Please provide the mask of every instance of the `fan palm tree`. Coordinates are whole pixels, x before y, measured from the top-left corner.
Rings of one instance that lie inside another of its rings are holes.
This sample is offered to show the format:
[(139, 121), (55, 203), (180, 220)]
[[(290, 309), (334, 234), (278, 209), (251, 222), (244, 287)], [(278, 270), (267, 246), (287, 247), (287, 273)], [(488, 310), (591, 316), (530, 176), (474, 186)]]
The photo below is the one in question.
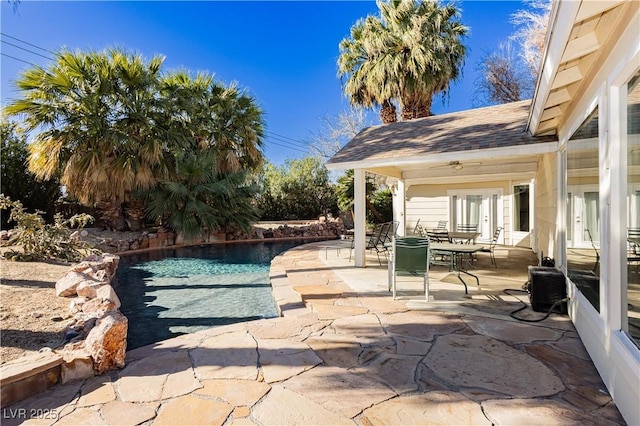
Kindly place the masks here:
[(384, 123), (394, 121), (393, 107), (394, 102), (400, 103), (403, 120), (412, 119), (431, 115), (432, 95), (447, 91), (451, 81), (459, 78), (466, 53), (462, 40), (468, 30), (459, 22), (459, 10), (453, 5), (442, 6), (435, 0), (416, 1), (412, 0), (397, 0), (387, 1), (377, 0), (380, 17), (370, 16), (356, 23), (351, 30), (351, 38), (343, 39), (340, 44), (340, 56), (338, 62), (338, 73), (344, 80), (344, 90), (352, 104), (368, 107), (381, 105), (381, 118)]
[(183, 138), (179, 144), (185, 149), (199, 149), (210, 148), (215, 151), (218, 170), (225, 172), (233, 172), (245, 169), (256, 170), (263, 164), (264, 158), (261, 150), (264, 133), (263, 113), (253, 98), (239, 90), (235, 83), (227, 86), (215, 81), (211, 75), (198, 74), (194, 77), (181, 71), (169, 74), (162, 79), (162, 91), (173, 133)]
[(212, 148), (203, 150), (186, 152), (175, 157), (175, 177), (163, 181), (147, 193), (148, 201), (146, 206), (149, 217), (155, 220), (159, 217), (163, 225), (181, 234), (187, 239), (196, 237), (231, 224), (247, 230), (253, 222), (258, 221), (258, 214), (252, 201), (258, 190), (257, 186), (246, 184), (246, 172), (222, 173), (216, 169), (216, 154)]
[(38, 178), (47, 179), (59, 175), (68, 192), (84, 204), (102, 206), (107, 213), (107, 221), (114, 225), (132, 191), (149, 188), (156, 184), (158, 176), (165, 174), (164, 158), (165, 136), (157, 124), (161, 119), (161, 111), (157, 96), (157, 82), (163, 58), (158, 56), (147, 62), (140, 56), (126, 53), (118, 48), (105, 52), (73, 53), (65, 50), (59, 53), (50, 69), (35, 67), (25, 71), (16, 83), (23, 96), (8, 105), (5, 110), (8, 114), (22, 115), (29, 130), (40, 129), (30, 147), (28, 167)]

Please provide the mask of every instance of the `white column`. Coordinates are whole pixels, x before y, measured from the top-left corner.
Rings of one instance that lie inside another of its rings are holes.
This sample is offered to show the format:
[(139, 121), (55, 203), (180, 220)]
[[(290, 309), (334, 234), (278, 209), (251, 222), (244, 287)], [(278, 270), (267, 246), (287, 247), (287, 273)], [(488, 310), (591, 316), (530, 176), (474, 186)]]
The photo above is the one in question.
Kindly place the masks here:
[(354, 244), (355, 266), (358, 267), (365, 267), (366, 265), (365, 251), (366, 243), (366, 194), (365, 169), (354, 169)]
[(401, 179), (396, 182), (397, 187), (393, 194), (393, 220), (398, 222), (398, 228), (396, 234), (399, 236), (405, 236), (406, 234), (405, 207), (406, 209), (406, 190), (405, 181)]

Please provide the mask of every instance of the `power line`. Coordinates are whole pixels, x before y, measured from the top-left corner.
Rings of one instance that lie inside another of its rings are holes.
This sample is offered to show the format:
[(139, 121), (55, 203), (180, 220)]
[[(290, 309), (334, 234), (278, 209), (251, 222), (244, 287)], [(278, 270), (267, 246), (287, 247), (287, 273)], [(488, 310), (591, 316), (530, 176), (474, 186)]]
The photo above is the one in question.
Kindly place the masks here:
[(33, 66), (35, 67), (39, 67), (39, 65), (20, 59), (4, 53), (0, 51), (0, 55), (16, 60)]
[(56, 52), (54, 52), (36, 45), (25, 41), (15, 37), (9, 35), (5, 33), (0, 32), (0, 36), (1, 35), (28, 45), (36, 48), (43, 51), (56, 55)]
[(27, 49), (15, 44), (2, 40), (1, 42), (25, 51), (44, 58), (49, 60), (53, 61), (54, 59), (44, 55), (38, 53), (31, 50)]
[(276, 145), (282, 147), (296, 151), (304, 153), (308, 153), (308, 151), (307, 151), (293, 147), (295, 146), (281, 144), (273, 141), (274, 140), (269, 140), (271, 141), (264, 141), (270, 144)]
[(296, 145), (300, 146), (304, 148), (308, 148), (308, 144), (305, 143), (295, 139), (282, 135), (278, 134), (274, 132), (266, 130), (265, 132), (270, 134), (277, 139), (287, 143), (292, 143)]
[(272, 136), (269, 136), (269, 138), (280, 142), (297, 148), (301, 148), (308, 151), (309, 147), (308, 145), (302, 145), (293, 143), (283, 139)]

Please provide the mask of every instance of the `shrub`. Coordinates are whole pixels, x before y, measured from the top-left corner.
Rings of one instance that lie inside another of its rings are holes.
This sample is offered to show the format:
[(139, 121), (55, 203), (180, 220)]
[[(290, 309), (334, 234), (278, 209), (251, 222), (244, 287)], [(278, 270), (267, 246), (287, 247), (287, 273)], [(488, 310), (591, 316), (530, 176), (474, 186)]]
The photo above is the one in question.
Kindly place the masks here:
[(75, 215), (68, 219), (64, 219), (61, 214), (55, 214), (53, 224), (47, 224), (41, 216), (42, 212), (27, 213), (20, 201), (14, 201), (0, 193), (0, 210), (10, 210), (9, 220), (14, 222), (18, 225), (6, 245), (18, 245), (22, 251), (10, 250), (5, 254), (5, 258), (18, 261), (61, 260), (75, 262), (80, 260), (90, 252), (96, 252), (84, 242), (72, 235), (73, 231), (71, 227), (81, 230), (86, 225), (93, 222), (93, 217), (86, 214)]

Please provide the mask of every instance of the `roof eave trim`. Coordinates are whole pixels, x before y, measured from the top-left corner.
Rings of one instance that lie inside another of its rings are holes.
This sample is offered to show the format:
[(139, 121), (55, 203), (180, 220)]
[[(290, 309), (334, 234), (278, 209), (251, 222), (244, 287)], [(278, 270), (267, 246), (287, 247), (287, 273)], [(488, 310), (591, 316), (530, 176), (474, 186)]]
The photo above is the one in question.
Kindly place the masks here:
[(569, 39), (577, 15), (581, 5), (582, 1), (570, 1), (568, 2), (555, 0), (550, 15), (550, 26), (547, 32), (547, 38), (539, 72), (538, 77), (528, 121), (527, 128), (530, 134), (535, 135), (538, 129), (547, 99), (550, 93), (554, 78), (558, 71), (561, 59)]
[(382, 167), (397, 167), (444, 162), (454, 160), (465, 161), (490, 158), (499, 158), (527, 156), (557, 152), (558, 142), (556, 141), (531, 144), (466, 151), (462, 151), (448, 152), (418, 156), (372, 159), (358, 161), (330, 162), (326, 163), (327, 170), (372, 169)]

